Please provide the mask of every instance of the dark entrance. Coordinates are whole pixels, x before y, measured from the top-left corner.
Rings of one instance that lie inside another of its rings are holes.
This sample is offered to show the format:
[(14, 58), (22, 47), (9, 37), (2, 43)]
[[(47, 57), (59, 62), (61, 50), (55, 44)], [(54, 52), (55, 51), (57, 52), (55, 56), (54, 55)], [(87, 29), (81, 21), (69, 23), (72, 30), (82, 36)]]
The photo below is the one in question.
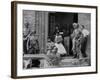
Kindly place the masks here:
[[(48, 35), (51, 39), (53, 42), (54, 40), (54, 36), (56, 32), (56, 26), (60, 27), (59, 28), (59, 31), (64, 33), (63, 35), (63, 39), (65, 37), (69, 37), (71, 33), (72, 33), (73, 29), (72, 24), (74, 22), (78, 22), (78, 14), (76, 13), (72, 13), (58, 12), (50, 12), (49, 15), (49, 22)], [(65, 40), (63, 43), (64, 45), (68, 52), (68, 53), (72, 54), (71, 53), (70, 51), (72, 50), (70, 50), (72, 46), (71, 46), (70, 37), (69, 40), (69, 41), (70, 44), (67, 44), (68, 43), (68, 40), (66, 44), (66, 42)], [(70, 45), (68, 46), (66, 48), (66, 45)]]

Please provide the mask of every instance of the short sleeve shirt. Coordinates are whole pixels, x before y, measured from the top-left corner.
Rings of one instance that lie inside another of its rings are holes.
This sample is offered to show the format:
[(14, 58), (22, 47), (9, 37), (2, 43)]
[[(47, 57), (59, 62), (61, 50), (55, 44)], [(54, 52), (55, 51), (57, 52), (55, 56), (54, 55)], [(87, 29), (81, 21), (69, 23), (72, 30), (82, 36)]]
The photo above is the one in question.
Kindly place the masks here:
[(85, 29), (83, 29), (82, 32), (82, 33), (85, 38), (88, 34), (89, 36), (89, 31)]

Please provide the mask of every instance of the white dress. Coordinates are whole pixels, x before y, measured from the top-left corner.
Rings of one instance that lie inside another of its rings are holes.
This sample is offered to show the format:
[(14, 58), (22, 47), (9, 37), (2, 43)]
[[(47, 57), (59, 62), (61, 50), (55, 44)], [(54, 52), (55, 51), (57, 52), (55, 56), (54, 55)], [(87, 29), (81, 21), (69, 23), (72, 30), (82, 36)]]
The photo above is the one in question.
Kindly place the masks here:
[(55, 46), (58, 48), (58, 52), (56, 53), (61, 54), (67, 54), (67, 52), (64, 47), (62, 43), (55, 43)]

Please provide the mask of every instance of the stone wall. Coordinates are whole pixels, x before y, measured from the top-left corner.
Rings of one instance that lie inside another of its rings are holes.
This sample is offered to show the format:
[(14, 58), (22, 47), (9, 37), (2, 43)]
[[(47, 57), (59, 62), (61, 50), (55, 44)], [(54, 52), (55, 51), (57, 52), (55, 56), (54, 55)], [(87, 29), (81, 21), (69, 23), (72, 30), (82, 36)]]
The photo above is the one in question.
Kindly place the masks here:
[(29, 23), (29, 27), (31, 31), (35, 31), (34, 30), (36, 31), (36, 35), (38, 36), (39, 45), (41, 52), (45, 52), (46, 50), (47, 34), (48, 32), (47, 33), (48, 29), (47, 30), (48, 26), (48, 12), (40, 11), (27, 10), (23, 10), (23, 30), (25, 27), (25, 23)]
[(23, 10), (23, 29), (25, 27), (25, 23), (29, 23), (29, 28), (32, 30), (36, 29), (35, 28), (35, 11), (27, 10)]
[(78, 23), (85, 26), (85, 28), (89, 31), (91, 31), (91, 14), (89, 13), (78, 13)]

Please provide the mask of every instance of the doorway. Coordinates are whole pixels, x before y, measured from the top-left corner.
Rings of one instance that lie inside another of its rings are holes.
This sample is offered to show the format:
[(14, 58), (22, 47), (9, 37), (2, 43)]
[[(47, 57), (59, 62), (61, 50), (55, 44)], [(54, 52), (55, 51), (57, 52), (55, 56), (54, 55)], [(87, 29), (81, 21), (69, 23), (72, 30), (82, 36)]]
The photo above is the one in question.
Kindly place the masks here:
[(56, 27), (60, 28), (58, 29), (60, 30), (58, 31), (63, 33), (62, 38), (63, 36), (63, 42), (62, 42), (64, 46), (65, 47), (67, 52), (68, 52), (69, 56), (70, 55), (74, 54), (71, 52), (72, 43), (70, 39), (70, 35), (73, 31), (72, 23), (75, 22), (77, 23), (78, 21), (78, 13), (73, 13), (59, 12), (51, 12), (48, 14), (49, 18), (48, 31), (48, 37), (54, 42), (56, 31)]

